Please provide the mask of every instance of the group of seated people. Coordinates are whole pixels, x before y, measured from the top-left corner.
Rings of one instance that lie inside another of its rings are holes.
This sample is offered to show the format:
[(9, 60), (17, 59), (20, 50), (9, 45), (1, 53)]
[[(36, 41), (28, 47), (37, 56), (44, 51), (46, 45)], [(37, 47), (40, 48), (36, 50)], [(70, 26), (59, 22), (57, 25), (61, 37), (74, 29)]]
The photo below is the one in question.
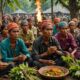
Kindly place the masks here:
[[(1, 41), (0, 46), (0, 52), (1, 56), (0, 63), (0, 76), (5, 74), (9, 72), (11, 68), (15, 67), (13, 66), (18, 66), (20, 64), (24, 63), (28, 63), (29, 66), (33, 67), (37, 67), (38, 69), (43, 66), (50, 65), (55, 65), (64, 66), (66, 65), (63, 61), (61, 57), (62, 56), (70, 55), (73, 58), (80, 59), (80, 54), (79, 49), (80, 45), (77, 45), (80, 44), (80, 35), (77, 36), (76, 41), (74, 37), (70, 32), (69, 26), (67, 22), (63, 21), (62, 21), (58, 23), (57, 22), (57, 27), (55, 28), (59, 31), (54, 35), (53, 33), (54, 29), (53, 31), (53, 24), (51, 20), (43, 20), (41, 24), (40, 30), (42, 34), (40, 35), (38, 36), (40, 37), (34, 38), (33, 33), (32, 34), (30, 30), (27, 29), (29, 28), (28, 25), (27, 21), (23, 21), (21, 24), (21, 26), (20, 28), (18, 24), (14, 22), (10, 22), (7, 26), (7, 30), (8, 36), (4, 39)], [(5, 68), (4, 65), (7, 65)], [(31, 52), (30, 50), (29, 48), (31, 48)], [(60, 19), (55, 19), (58, 20)], [(55, 23), (54, 25), (56, 26)], [(70, 24), (72, 24), (71, 22)], [(29, 42), (28, 40), (29, 38)], [(6, 31), (5, 32), (6, 34)], [(78, 44), (77, 43), (78, 41)]]

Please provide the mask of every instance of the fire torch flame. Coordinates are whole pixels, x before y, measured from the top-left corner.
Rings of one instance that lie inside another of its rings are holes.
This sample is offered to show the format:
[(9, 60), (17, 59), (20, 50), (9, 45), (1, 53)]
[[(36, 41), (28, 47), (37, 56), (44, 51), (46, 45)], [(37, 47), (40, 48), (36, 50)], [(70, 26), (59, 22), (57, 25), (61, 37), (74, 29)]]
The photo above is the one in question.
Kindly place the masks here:
[(37, 10), (36, 8), (37, 16), (36, 14), (38, 22), (42, 22), (41, 10), (41, 5), (40, 0), (36, 0), (36, 2)]

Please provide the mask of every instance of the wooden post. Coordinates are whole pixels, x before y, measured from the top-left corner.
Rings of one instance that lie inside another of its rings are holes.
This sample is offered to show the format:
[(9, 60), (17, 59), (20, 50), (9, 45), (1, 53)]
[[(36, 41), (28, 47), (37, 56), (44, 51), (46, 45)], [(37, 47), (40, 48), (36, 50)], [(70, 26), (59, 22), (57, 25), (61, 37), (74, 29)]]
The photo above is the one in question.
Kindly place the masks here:
[(0, 7), (1, 19), (2, 21), (3, 11), (3, 0), (1, 0)]
[(51, 16), (53, 22), (53, 0), (51, 0)]

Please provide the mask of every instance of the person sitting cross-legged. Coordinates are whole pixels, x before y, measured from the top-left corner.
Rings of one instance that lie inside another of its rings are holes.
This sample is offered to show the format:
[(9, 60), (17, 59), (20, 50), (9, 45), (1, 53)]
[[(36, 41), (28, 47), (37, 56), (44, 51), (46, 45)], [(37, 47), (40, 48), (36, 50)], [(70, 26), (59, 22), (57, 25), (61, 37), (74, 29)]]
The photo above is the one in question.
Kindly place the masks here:
[(34, 61), (34, 65), (38, 67), (39, 68), (46, 65), (53, 65), (54, 64), (54, 60), (56, 64), (59, 65), (64, 65), (62, 64), (61, 55), (63, 55), (62, 50), (61, 52), (61, 48), (58, 42), (52, 35), (53, 28), (52, 25), (51, 21), (47, 20), (44, 20), (42, 23), (41, 29), (42, 33), (42, 34), (39, 38), (38, 36), (38, 40), (37, 38), (33, 43), (32, 50), (32, 57)]
[(29, 63), (30, 55), (30, 54), (24, 43), (24, 41), (22, 39), (18, 38), (19, 32), (19, 27), (16, 23), (12, 22), (13, 23), (9, 23), (8, 26), (8, 31), (9, 37), (5, 39), (1, 42), (1, 49), (2, 61), (5, 62), (10, 63), (14, 63), (14, 65), (18, 65), (22, 63), (27, 62)]
[(68, 32), (68, 26), (67, 22), (63, 21), (58, 24), (59, 28), (59, 34), (58, 32), (55, 36), (57, 40), (58, 40), (63, 51), (65, 51), (65, 55), (66, 53), (72, 56), (73, 58), (74, 56), (74, 55), (77, 51), (77, 44), (72, 34)]

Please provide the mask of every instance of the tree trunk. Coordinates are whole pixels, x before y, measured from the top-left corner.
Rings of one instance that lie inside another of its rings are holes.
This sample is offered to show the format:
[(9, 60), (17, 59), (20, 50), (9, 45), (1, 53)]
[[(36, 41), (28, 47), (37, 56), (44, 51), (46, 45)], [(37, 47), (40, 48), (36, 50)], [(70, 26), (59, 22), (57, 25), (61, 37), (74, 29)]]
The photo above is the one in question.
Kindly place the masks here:
[(78, 18), (79, 14), (79, 10), (74, 10), (76, 11), (70, 10), (71, 19), (72, 18)]
[(3, 0), (1, 0), (0, 7), (1, 19), (2, 21), (3, 11)]
[(78, 18), (79, 12), (78, 5), (77, 4), (77, 0), (69, 0), (69, 7), (71, 18)]
[(53, 0), (51, 0), (51, 16), (53, 22)]

